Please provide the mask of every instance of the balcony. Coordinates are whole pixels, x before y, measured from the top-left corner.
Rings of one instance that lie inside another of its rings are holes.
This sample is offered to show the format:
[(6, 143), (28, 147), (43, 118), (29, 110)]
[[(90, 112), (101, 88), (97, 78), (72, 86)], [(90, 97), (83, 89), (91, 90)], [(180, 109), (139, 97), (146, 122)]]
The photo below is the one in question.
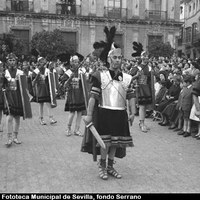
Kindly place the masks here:
[(33, 1), (25, 0), (6, 0), (6, 11), (18, 12), (22, 13), (20, 12), (33, 12), (34, 8)]
[(114, 19), (125, 19), (126, 21), (127, 17), (127, 9), (123, 8), (106, 7), (105, 7), (104, 8), (104, 17)]
[(77, 5), (73, 3), (56, 3), (56, 14), (65, 15), (76, 16), (80, 16), (81, 12), (81, 6), (79, 5)]
[(167, 12), (166, 11), (154, 10), (146, 10), (145, 13), (145, 19), (154, 20), (167, 20)]

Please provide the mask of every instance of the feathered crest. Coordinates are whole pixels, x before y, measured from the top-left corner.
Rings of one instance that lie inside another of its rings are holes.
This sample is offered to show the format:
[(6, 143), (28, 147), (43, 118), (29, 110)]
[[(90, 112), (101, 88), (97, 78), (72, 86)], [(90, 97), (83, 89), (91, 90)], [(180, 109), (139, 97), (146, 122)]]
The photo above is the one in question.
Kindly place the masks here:
[[(95, 52), (96, 52), (98, 59), (99, 57), (101, 61), (105, 63), (108, 68), (109, 64), (107, 61), (108, 54), (114, 41), (114, 39), (116, 31), (116, 27), (114, 26), (113, 26), (109, 29), (106, 25), (104, 28), (104, 32), (106, 36), (106, 40), (104, 41), (101, 40), (100, 42), (96, 42), (93, 44), (93, 48), (95, 49), (93, 53), (95, 56)], [(99, 53), (98, 49), (104, 49), (99, 52), (101, 53)], [(119, 48), (115, 43), (114, 46)]]
[(95, 42), (93, 45), (93, 47), (94, 49), (105, 48), (106, 44), (106, 42), (102, 41), (98, 42)]
[(133, 44), (133, 50), (136, 52), (132, 53), (132, 57), (136, 57), (141, 56), (141, 54), (143, 51), (143, 45), (139, 42), (135, 42), (135, 41), (131, 44)]
[(114, 41), (114, 39), (116, 31), (116, 27), (114, 26), (111, 27), (109, 31), (109, 28), (106, 26), (105, 25), (104, 32), (106, 36), (106, 38), (105, 47), (100, 56), (100, 59), (104, 62), (105, 62), (108, 67), (108, 63), (107, 60), (108, 54), (111, 48), (112, 44)]

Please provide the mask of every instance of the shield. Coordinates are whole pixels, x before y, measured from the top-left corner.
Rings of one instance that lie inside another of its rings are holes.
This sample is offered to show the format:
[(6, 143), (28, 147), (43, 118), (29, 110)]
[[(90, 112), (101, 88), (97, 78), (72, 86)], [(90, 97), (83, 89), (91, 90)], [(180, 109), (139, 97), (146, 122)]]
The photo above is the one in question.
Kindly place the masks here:
[(48, 75), (49, 88), (50, 92), (51, 103), (51, 107), (53, 108), (57, 106), (56, 95), (56, 89), (55, 84), (54, 77), (53, 73), (49, 72)]
[(155, 109), (155, 86), (154, 75), (154, 71), (152, 68), (150, 74), (151, 72), (151, 86), (152, 100), (152, 108)]
[(86, 75), (82, 73), (80, 75), (81, 81), (83, 92), (85, 104), (86, 109), (87, 109), (89, 98), (89, 85), (87, 81)]
[(19, 80), (20, 92), (22, 101), (23, 113), (23, 117), (24, 119), (28, 118), (32, 118), (32, 111), (30, 101), (30, 95), (28, 90), (28, 86), (27, 79), (26, 75), (21, 75), (19, 76)]
[(57, 92), (59, 87), (59, 82), (58, 73), (54, 71), (53, 73), (55, 86), (56, 90)]

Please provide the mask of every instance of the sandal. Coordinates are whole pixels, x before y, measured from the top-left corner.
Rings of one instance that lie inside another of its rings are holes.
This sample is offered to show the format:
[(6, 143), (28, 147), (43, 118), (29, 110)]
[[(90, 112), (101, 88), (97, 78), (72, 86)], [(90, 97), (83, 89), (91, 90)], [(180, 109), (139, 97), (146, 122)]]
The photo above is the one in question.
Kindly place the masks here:
[(10, 139), (9, 138), (6, 144), (7, 147), (10, 147), (12, 144), (12, 140)]
[(42, 117), (40, 120), (40, 124), (42, 125), (46, 125), (46, 123)]
[(200, 140), (200, 135), (195, 138), (198, 140)]
[(79, 136), (83, 137), (81, 136), (83, 136), (81, 132), (79, 131), (74, 131), (74, 135)]
[(107, 170), (106, 167), (102, 166), (101, 162), (100, 160), (98, 164), (99, 166), (99, 177), (104, 180), (107, 180), (108, 178)]
[(113, 176), (114, 177), (118, 179), (121, 179), (122, 177), (122, 175), (117, 172), (113, 167), (109, 166), (108, 165), (107, 172), (108, 174)]
[(148, 130), (146, 126), (144, 125), (139, 124), (139, 126), (142, 132), (146, 132), (144, 133), (148, 132)]
[(23, 143), (16, 138), (14, 138), (13, 141), (15, 144), (20, 144)]
[(55, 124), (56, 122), (57, 124), (57, 121), (53, 119), (51, 119), (50, 122), (51, 125)]
[(66, 134), (67, 138), (68, 137), (72, 135), (72, 131), (69, 129), (67, 129)]
[(199, 133), (194, 136), (195, 138), (200, 137), (200, 133)]

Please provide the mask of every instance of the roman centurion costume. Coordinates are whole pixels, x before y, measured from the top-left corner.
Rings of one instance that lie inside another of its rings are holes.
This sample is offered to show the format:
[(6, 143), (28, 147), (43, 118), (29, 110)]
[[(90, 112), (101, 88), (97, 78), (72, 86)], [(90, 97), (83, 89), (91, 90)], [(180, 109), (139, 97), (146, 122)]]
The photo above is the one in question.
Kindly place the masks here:
[[(100, 69), (91, 74), (90, 81), (91, 79), (91, 85), (90, 96), (94, 98), (95, 102), (92, 119), (94, 126), (97, 130), (106, 147), (114, 146), (117, 147), (115, 157), (122, 158), (126, 156), (126, 147), (133, 146), (132, 138), (130, 135), (128, 120), (128, 116), (126, 108), (126, 100), (131, 98), (135, 95), (132, 89), (129, 87), (131, 82), (132, 76), (127, 74), (120, 71), (119, 70), (117, 74), (113, 71), (109, 69), (108, 56), (113, 43), (116, 30), (114, 26), (110, 28), (110, 31), (107, 26), (103, 29), (106, 36), (106, 42), (100, 42), (102, 46), (100, 45), (101, 52), (99, 57), (104, 66)], [(97, 155), (100, 155), (100, 148), (95, 139), (92, 135), (89, 129), (85, 129), (87, 130), (84, 135), (81, 151), (86, 152), (93, 154), (93, 160), (96, 161), (97, 159)]]
[(139, 67), (138, 65), (138, 70), (140, 71), (140, 75), (138, 77), (138, 82), (139, 88), (138, 93), (138, 104), (141, 105), (148, 105), (152, 103), (152, 99), (151, 84), (151, 72), (149, 68), (148, 64), (145, 65), (141, 63)]
[[(17, 144), (21, 144), (21, 143), (17, 138), (20, 122), (20, 116), (23, 116), (24, 120), (26, 118), (32, 118), (32, 113), (28, 95), (27, 92), (28, 89), (27, 84), (26, 76), (24, 74), (22, 70), (17, 69), (17, 65), (16, 62), (17, 58), (14, 53), (10, 53), (7, 58), (9, 63), (8, 64), (8, 69), (5, 70), (5, 75), (4, 84), (5, 88), (4, 95), (5, 105), (4, 112), (7, 116), (7, 120), (8, 138), (7, 146), (9, 147), (12, 143), (13, 142)], [(13, 118), (15, 121), (16, 126), (15, 124), (13, 131), (12, 128)], [(12, 138), (12, 131), (14, 135), (14, 136), (13, 140)], [(14, 60), (15, 63), (11, 64)]]
[[(93, 119), (93, 123), (106, 146), (116, 146), (117, 148), (115, 157), (121, 158), (125, 157), (126, 153), (126, 147), (133, 146), (132, 138), (130, 135), (128, 120), (128, 116), (126, 108), (126, 99), (134, 98), (135, 93), (129, 87), (132, 77), (125, 73), (119, 72), (116, 76), (112, 70), (104, 70), (102, 71), (97, 71), (93, 74), (91, 78), (92, 82), (91, 94), (96, 100), (96, 105), (94, 110)], [(91, 141), (93, 140), (90, 134), (85, 134), (84, 137), (81, 151), (91, 153), (93, 154), (94, 161), (96, 161), (96, 156), (100, 154), (99, 145)]]

